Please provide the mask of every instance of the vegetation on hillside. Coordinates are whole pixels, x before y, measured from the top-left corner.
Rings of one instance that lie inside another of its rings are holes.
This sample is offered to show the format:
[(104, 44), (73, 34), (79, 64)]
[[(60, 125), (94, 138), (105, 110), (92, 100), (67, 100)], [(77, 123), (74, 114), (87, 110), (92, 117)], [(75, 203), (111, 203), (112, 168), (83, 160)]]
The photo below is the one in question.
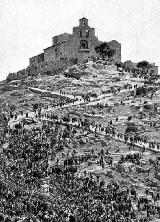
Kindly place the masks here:
[(97, 53), (98, 54), (99, 54), (102, 59), (106, 59), (106, 58), (110, 59), (115, 55), (116, 51), (113, 49), (111, 49), (111, 48), (107, 42), (104, 42), (99, 45), (95, 47), (95, 49)]
[(137, 63), (137, 68), (146, 69), (148, 70), (151, 66), (151, 64), (147, 61), (143, 60), (145, 61), (141, 61)]

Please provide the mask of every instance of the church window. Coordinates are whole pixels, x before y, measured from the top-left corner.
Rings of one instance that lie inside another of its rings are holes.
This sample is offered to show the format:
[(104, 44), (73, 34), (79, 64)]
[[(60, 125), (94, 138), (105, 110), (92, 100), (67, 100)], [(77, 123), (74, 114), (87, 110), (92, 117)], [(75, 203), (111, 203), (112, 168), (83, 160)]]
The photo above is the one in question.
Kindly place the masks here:
[(81, 40), (80, 44), (80, 48), (83, 49), (88, 49), (88, 42), (85, 40)]
[(89, 30), (86, 30), (86, 37), (89, 37)]
[(79, 34), (81, 38), (82, 36), (82, 31), (80, 29)]

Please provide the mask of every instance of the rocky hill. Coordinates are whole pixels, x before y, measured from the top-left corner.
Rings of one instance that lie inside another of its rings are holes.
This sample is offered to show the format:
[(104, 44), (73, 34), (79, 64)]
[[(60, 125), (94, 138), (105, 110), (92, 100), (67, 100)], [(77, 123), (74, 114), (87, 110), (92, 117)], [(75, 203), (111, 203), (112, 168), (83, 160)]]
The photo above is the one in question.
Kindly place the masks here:
[[(92, 209), (95, 218), (99, 218), (99, 213), (106, 222), (106, 215), (95, 210), (97, 206), (96, 195), (102, 195), (101, 187), (105, 193), (110, 185), (118, 184), (120, 191), (127, 190), (132, 206), (131, 212), (138, 212), (135, 217), (148, 218), (146, 209), (142, 209), (144, 215), (141, 215), (137, 206), (138, 199), (145, 194), (147, 188), (150, 192), (147, 197), (151, 205), (155, 204), (152, 193), (157, 194), (159, 188), (159, 165), (158, 165), (160, 150), (160, 86), (158, 77), (146, 76), (142, 71), (138, 73), (121, 68), (102, 60), (94, 62), (90, 61), (79, 65), (74, 65), (64, 69), (52, 76), (40, 73), (35, 76), (29, 76), (21, 80), (14, 80), (7, 82), (2, 82), (0, 86), (0, 110), (1, 128), (0, 133), (1, 161), (0, 168), (2, 185), (4, 193), (0, 190), (3, 200), (0, 204), (1, 217), (19, 220), (25, 218), (35, 218), (39, 221), (64, 221), (64, 212), (60, 215), (63, 209), (69, 219), (69, 207), (77, 221), (84, 221), (79, 215), (81, 202), (85, 206), (84, 199), (77, 193), (81, 183), (83, 188), (81, 192), (93, 201)], [(35, 207), (33, 211), (30, 206), (40, 203), (42, 198), (46, 210)], [(97, 188), (84, 184), (87, 177)], [(136, 198), (131, 190), (136, 189)], [(77, 204), (72, 203), (75, 197)], [(155, 213), (153, 219), (159, 216)], [(12, 208), (8, 204), (12, 202)], [(156, 193), (154, 187), (158, 188)], [(120, 211), (121, 216), (125, 215)], [(51, 219), (46, 220), (47, 216)]]

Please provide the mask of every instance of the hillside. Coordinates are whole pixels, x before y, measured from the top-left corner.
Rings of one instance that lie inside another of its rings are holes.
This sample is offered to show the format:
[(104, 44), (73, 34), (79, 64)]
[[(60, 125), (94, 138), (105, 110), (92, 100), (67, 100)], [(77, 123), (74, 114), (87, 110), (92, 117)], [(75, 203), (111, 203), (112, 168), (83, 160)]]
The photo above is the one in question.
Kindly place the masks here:
[[(159, 187), (160, 171), (159, 167), (160, 147), (160, 86), (158, 77), (154, 79), (150, 76), (145, 76), (143, 72), (133, 73), (101, 60), (94, 62), (90, 61), (79, 65), (73, 65), (52, 76), (44, 75), (30, 76), (22, 80), (15, 80), (0, 84), (0, 108), (1, 128), (0, 132), (1, 156), (0, 170), (1, 182), (1, 194), (3, 200), (0, 204), (0, 212), (4, 218), (9, 217), (11, 221), (26, 221), (22, 218), (32, 218), (32, 221), (65, 221), (72, 215), (76, 221), (85, 221), (85, 205), (89, 209), (86, 214), (92, 211), (93, 221), (108, 221), (106, 211), (97, 210), (98, 206), (104, 208), (105, 201), (109, 200), (109, 204), (117, 209), (109, 198), (109, 193), (119, 192), (124, 198), (124, 202), (129, 203), (128, 210), (134, 214), (133, 218), (129, 218), (128, 221), (133, 221), (137, 218), (150, 218), (149, 222), (154, 221), (159, 217), (157, 207), (153, 216), (143, 207), (138, 205), (138, 201), (145, 196), (148, 201), (148, 206), (159, 206), (159, 199), (154, 200), (154, 195), (159, 194)], [(117, 210), (121, 217), (127, 218), (122, 210)], [(113, 195), (111, 199), (116, 202)], [(9, 206), (12, 201), (12, 208)], [(35, 204), (40, 207), (35, 208)], [(121, 221), (117, 219), (111, 221)], [(102, 204), (101, 195), (104, 203)]]

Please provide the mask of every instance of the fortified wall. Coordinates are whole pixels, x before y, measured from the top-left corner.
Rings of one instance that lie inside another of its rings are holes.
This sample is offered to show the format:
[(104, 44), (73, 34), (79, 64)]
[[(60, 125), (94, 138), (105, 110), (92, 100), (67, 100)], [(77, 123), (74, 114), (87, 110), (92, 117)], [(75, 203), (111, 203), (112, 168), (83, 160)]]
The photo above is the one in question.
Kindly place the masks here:
[(47, 73), (51, 75), (53, 75), (67, 67), (76, 64), (77, 61), (74, 59), (61, 59), (57, 61), (55, 61), (51, 60), (53, 61), (42, 62), (37, 65), (33, 65), (29, 66), (27, 71), (29, 76), (30, 74), (31, 76), (35, 75), (35, 76), (39, 74), (47, 74)]
[(76, 60), (74, 59), (60, 59), (62, 60), (55, 61), (43, 62), (37, 64), (39, 65), (32, 65), (27, 67), (27, 68), (17, 72), (13, 73), (9, 73), (6, 80), (8, 81), (17, 80), (21, 80), (27, 78), (29, 76), (37, 76), (39, 74), (48, 74), (53, 75), (67, 67), (76, 64)]
[(24, 70), (21, 70), (17, 72), (13, 73), (9, 73), (6, 79), (8, 81), (16, 80), (20, 80), (25, 79), (28, 75), (26, 71), (26, 69), (22, 69)]

